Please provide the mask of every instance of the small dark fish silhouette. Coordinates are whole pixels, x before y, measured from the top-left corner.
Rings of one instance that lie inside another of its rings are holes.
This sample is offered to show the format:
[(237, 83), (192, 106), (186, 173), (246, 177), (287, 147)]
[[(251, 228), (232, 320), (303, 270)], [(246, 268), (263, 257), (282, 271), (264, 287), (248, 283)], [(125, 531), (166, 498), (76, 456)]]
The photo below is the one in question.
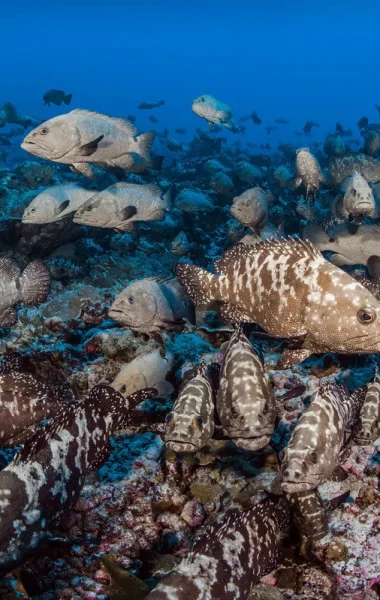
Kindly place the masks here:
[(303, 131), (306, 135), (310, 134), (313, 127), (319, 127), (319, 123), (311, 121), (307, 121), (304, 126)]
[(252, 119), (254, 124), (257, 125), (261, 124), (262, 122), (262, 121), (258, 116), (256, 111), (254, 111), (251, 116)]
[(139, 109), (143, 109), (148, 110), (162, 106), (165, 104), (164, 100), (160, 100), (162, 101), (150, 102), (145, 102), (141, 103), (138, 107)]
[(60, 107), (62, 103), (69, 105), (72, 98), (72, 94), (65, 94), (63, 90), (49, 89), (43, 96), (44, 104), (50, 106), (52, 103)]

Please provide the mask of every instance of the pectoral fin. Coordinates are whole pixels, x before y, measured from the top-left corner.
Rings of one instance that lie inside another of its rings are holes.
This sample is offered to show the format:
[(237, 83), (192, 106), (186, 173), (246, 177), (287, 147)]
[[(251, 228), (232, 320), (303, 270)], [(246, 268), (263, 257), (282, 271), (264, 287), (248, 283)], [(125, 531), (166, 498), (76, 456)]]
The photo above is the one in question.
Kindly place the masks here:
[(130, 205), (125, 207), (118, 213), (118, 218), (122, 221), (128, 220), (137, 214), (137, 208), (134, 206)]
[(70, 165), (70, 169), (75, 173), (81, 175), (83, 175), (91, 179), (95, 180), (96, 178), (95, 172), (93, 170), (91, 166), (87, 163), (82, 162), (84, 163), (77, 163)]
[(90, 156), (95, 153), (101, 140), (105, 137), (104, 136), (103, 134), (97, 138), (83, 145), (78, 148), (78, 154), (81, 156)]
[(313, 352), (307, 349), (287, 349), (283, 352), (277, 365), (276, 369), (280, 370), (284, 370), (307, 359)]

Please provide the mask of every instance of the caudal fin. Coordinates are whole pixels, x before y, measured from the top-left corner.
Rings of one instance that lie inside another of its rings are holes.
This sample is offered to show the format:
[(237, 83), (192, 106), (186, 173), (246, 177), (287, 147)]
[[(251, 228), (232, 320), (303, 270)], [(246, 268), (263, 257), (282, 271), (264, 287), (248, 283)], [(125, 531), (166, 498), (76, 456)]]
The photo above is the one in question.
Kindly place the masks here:
[(64, 96), (63, 101), (66, 105), (69, 105), (71, 101), (72, 97), (72, 94), (66, 94), (68, 95)]
[(37, 305), (40, 303), (45, 301), (49, 293), (51, 281), (50, 273), (46, 265), (41, 260), (35, 260), (28, 265), (23, 272), (20, 278), (21, 292), (21, 296), (20, 301), (28, 305)]
[(152, 131), (139, 135), (137, 139), (138, 147), (137, 153), (146, 160), (150, 161), (150, 155), (152, 146), (155, 139), (156, 133), (153, 131)]
[(177, 276), (181, 284), (192, 301), (196, 305), (204, 305), (209, 303), (215, 299), (213, 289), (218, 280), (218, 276), (210, 273), (194, 265), (185, 263), (177, 263), (175, 270)]

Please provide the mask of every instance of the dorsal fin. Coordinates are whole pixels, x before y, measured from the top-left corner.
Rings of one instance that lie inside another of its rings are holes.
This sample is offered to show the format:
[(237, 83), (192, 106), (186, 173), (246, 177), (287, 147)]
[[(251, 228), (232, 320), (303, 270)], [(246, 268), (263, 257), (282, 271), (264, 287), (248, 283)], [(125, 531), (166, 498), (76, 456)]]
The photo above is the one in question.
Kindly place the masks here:
[(135, 189), (139, 191), (143, 191), (145, 190), (150, 192), (156, 195), (161, 195), (161, 189), (157, 185), (153, 184), (138, 184), (125, 182), (121, 181), (122, 182), (118, 182), (107, 188), (107, 191), (111, 191), (114, 189), (128, 189), (132, 190)]
[(138, 134), (138, 130), (132, 122), (127, 119), (120, 117), (111, 117), (107, 115), (86, 109), (81, 109), (79, 108), (74, 110), (70, 114), (82, 115), (85, 117), (91, 117), (102, 120), (109, 123), (111, 121), (119, 128), (125, 131), (129, 136), (134, 137)]

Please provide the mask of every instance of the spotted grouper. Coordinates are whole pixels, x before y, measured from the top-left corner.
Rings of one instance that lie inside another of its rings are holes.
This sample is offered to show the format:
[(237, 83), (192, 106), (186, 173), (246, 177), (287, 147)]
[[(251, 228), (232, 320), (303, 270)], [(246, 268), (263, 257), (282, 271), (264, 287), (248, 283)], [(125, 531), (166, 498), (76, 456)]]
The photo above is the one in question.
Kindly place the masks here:
[(365, 287), (343, 271), (325, 260), (320, 252), (309, 242), (294, 238), (264, 241), (254, 246), (238, 244), (229, 249), (222, 258), (215, 262), (216, 275), (191, 264), (178, 263), (176, 267), (177, 276), (195, 305), (205, 305), (216, 301), (222, 320), (233, 323), (250, 322), (257, 323), (271, 336), (286, 339), (292, 344), (282, 355), (280, 362), (283, 369), (304, 360), (312, 354), (330, 352), (366, 354), (380, 352), (380, 303)]
[(289, 525), (289, 508), (284, 496), (277, 499), (267, 499), (246, 510), (230, 510), (218, 524), (210, 527), (197, 542), (192, 550), (173, 572), (164, 579), (148, 596), (148, 600), (247, 600), (251, 588), (265, 575), (275, 568), (279, 555), (279, 551), (282, 539)]

